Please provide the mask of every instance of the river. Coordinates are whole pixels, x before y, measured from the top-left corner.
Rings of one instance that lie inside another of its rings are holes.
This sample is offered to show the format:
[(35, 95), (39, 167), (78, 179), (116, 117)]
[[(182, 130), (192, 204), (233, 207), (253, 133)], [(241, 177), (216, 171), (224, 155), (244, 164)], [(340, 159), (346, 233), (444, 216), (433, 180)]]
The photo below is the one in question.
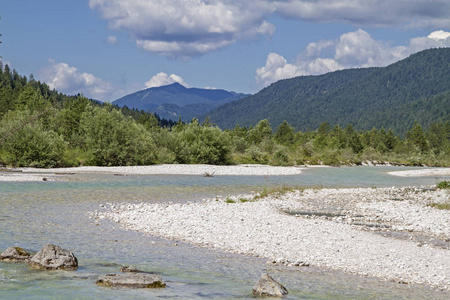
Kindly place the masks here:
[[(63, 181), (30, 182), (0, 182), (0, 252), (10, 246), (19, 246), (31, 252), (37, 252), (47, 243), (53, 243), (73, 252), (78, 259), (80, 267), (77, 271), (44, 271), (32, 270), (25, 264), (0, 262), (0, 299), (242, 299), (252, 299), (252, 287), (263, 272), (268, 272), (288, 289), (289, 295), (284, 299), (448, 299), (449, 293), (418, 285), (405, 285), (389, 282), (383, 282), (378, 279), (360, 277), (313, 267), (294, 268), (266, 265), (266, 259), (227, 253), (124, 230), (114, 223), (104, 220), (99, 225), (88, 215), (104, 203), (135, 202), (175, 202), (198, 201), (204, 198), (259, 191), (266, 187), (285, 185), (303, 187), (373, 187), (434, 185), (439, 180), (449, 180), (449, 177), (399, 177), (388, 175), (388, 171), (406, 170), (415, 168), (395, 167), (343, 167), (339, 168), (308, 168), (301, 175), (281, 176), (210, 176), (140, 175), (120, 176), (101, 174), (75, 174), (65, 176)], [(98, 287), (95, 283), (98, 276), (118, 272), (123, 265), (132, 265), (141, 270), (158, 273), (167, 284), (167, 288), (153, 290)]]

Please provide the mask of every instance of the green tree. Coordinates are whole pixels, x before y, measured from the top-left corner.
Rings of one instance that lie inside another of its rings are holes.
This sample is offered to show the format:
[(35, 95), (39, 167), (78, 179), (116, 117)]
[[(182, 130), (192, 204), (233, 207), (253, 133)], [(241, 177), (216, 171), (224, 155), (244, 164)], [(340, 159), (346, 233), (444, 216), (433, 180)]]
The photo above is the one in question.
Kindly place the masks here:
[(272, 138), (272, 130), (269, 121), (266, 119), (263, 120), (259, 121), (257, 125), (249, 130), (248, 133), (247, 137), (249, 142), (253, 144), (260, 144), (263, 140)]
[(353, 152), (357, 154), (362, 152), (362, 151), (364, 148), (359, 136), (356, 132), (353, 132), (349, 140), (349, 145)]
[(406, 134), (407, 141), (418, 148), (422, 153), (425, 153), (428, 149), (427, 140), (426, 142), (425, 134), (420, 124), (416, 121), (415, 121), (410, 131), (409, 130)]
[(136, 165), (149, 164), (154, 163), (156, 159), (154, 143), (151, 136), (142, 125), (138, 124), (130, 117), (125, 117), (120, 111), (113, 109), (109, 106), (103, 107), (97, 107), (89, 106), (81, 116), (80, 125), (80, 131), (84, 139), (84, 144), (85, 150), (88, 154), (88, 159), (87, 164), (106, 166)]
[(41, 95), (40, 91), (35, 90), (30, 86), (26, 86), (20, 94), (15, 104), (17, 110), (29, 109), (31, 113), (36, 112), (44, 111), (50, 108), (51, 104), (49, 101), (45, 100), (43, 96)]
[(275, 141), (280, 144), (287, 146), (288, 146), (292, 145), (294, 138), (295, 133), (293, 127), (289, 125), (287, 121), (285, 121), (277, 127), (277, 130), (274, 136)]
[(6, 163), (16, 166), (49, 167), (55, 167), (64, 165), (63, 159), (65, 150), (67, 146), (62, 137), (52, 130), (47, 130), (36, 114), (33, 115), (28, 109), (21, 111), (11, 111), (7, 113), (0, 123), (0, 136), (4, 138), (0, 142), (0, 149), (3, 154)]
[(230, 152), (231, 150), (229, 137), (227, 133), (222, 131), (216, 127), (203, 126), (199, 124), (197, 119), (193, 119), (188, 125), (184, 126), (182, 130), (174, 133), (176, 138), (171, 150), (175, 153), (177, 163), (221, 164), (226, 164), (230, 163)]

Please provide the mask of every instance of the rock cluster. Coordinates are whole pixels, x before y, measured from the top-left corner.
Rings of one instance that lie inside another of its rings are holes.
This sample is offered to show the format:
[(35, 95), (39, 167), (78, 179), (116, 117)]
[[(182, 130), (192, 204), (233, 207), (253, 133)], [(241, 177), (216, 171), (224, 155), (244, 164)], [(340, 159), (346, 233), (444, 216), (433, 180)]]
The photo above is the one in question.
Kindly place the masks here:
[[(78, 261), (73, 253), (60, 247), (49, 243), (42, 248), (39, 252), (32, 256), (26, 251), (19, 247), (10, 247), (8, 248), (0, 254), (0, 261), (21, 262), (26, 262), (33, 268), (45, 270), (76, 270), (78, 267)], [(104, 276), (100, 276), (95, 283), (101, 286), (137, 288), (162, 288), (167, 287), (159, 275), (144, 272), (132, 266), (125, 266), (120, 269), (123, 274), (108, 274)]]

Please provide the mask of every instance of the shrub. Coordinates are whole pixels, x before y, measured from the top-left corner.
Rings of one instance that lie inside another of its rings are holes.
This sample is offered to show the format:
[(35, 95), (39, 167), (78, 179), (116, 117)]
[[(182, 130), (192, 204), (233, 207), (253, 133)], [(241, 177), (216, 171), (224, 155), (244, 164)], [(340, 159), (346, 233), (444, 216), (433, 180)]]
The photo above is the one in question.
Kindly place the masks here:
[(174, 153), (178, 163), (187, 163), (210, 164), (218, 165), (221, 164), (229, 164), (231, 160), (230, 157), (231, 147), (228, 134), (216, 127), (200, 126), (197, 119), (194, 119), (191, 123), (174, 133), (175, 137), (174, 143), (171, 145), (171, 149)]
[(87, 155), (86, 163), (94, 165), (107, 166), (134, 165), (151, 164), (155, 162), (155, 147), (152, 138), (142, 125), (136, 123), (129, 117), (125, 117), (120, 111), (112, 110), (108, 107), (90, 107), (81, 115), (80, 127), (80, 131), (84, 139), (84, 144)]
[(287, 149), (285, 147), (281, 147), (277, 150), (276, 150), (272, 157), (270, 161), (270, 164), (276, 166), (288, 166), (293, 165), (293, 164), (289, 157)]
[(438, 183), (437, 186), (438, 189), (450, 189), (450, 181), (442, 181)]
[(4, 162), (15, 166), (48, 167), (64, 166), (63, 156), (67, 146), (62, 137), (51, 130), (46, 130), (41, 121), (37, 119), (32, 122), (28, 122), (37, 116), (32, 114), (27, 110), (23, 111), (16, 111), (8, 113), (2, 120), (0, 124), (0, 136), (5, 137), (1, 148), (4, 158)]
[(246, 150), (246, 154), (250, 157), (253, 162), (258, 163), (264, 164), (268, 162), (268, 155), (260, 150), (258, 146), (254, 145), (252, 145)]

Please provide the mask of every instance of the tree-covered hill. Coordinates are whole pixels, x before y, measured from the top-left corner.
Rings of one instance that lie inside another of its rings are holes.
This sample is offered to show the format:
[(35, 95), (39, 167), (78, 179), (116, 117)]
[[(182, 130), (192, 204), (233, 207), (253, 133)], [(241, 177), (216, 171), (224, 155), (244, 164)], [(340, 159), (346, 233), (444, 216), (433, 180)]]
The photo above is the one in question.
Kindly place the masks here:
[(425, 128), (436, 122), (450, 120), (449, 96), (450, 86), (450, 48), (424, 50), (387, 67), (343, 70), (317, 76), (304, 76), (278, 81), (254, 95), (224, 105), (209, 113), (211, 120), (222, 128), (232, 128), (237, 124), (244, 126), (253, 126), (263, 119), (268, 119), (272, 125), (277, 126), (285, 120), (297, 130), (312, 130), (324, 122), (334, 125), (345, 126), (352, 123), (357, 130), (369, 130), (374, 127), (379, 128), (392, 128), (396, 133), (404, 134), (417, 119)]
[[(202, 123), (194, 118), (189, 124), (181, 122), (174, 123), (158, 119), (155, 115), (140, 110), (117, 106), (88, 99), (81, 95), (67, 96), (49, 88), (46, 84), (20, 75), (14, 70), (0, 65), (0, 166), (54, 167), (61, 166), (97, 165), (109, 166), (153, 164), (158, 163), (191, 163), (214, 164), (257, 163), (277, 165), (312, 164), (340, 165), (345, 164), (359, 164), (365, 161), (388, 161), (392, 163), (412, 165), (450, 166), (450, 122), (435, 122), (425, 130), (416, 121), (402, 138), (390, 130), (372, 128), (367, 131), (356, 130), (351, 124), (344, 127), (323, 123), (312, 131), (297, 132), (286, 122), (272, 129), (268, 119), (263, 119), (251, 128), (235, 126), (233, 130), (221, 130), (208, 120)], [(429, 115), (438, 115), (445, 119), (448, 110), (450, 91), (427, 98), (406, 102), (397, 110), (391, 110), (389, 117), (402, 122), (402, 112), (411, 109), (417, 111), (421, 118), (427, 119)], [(318, 96), (338, 90), (342, 81), (350, 82), (363, 73), (371, 74), (373, 69), (343, 71), (339, 79), (322, 76), (323, 81), (316, 83), (320, 88), (306, 88), (312, 86), (301, 81), (303, 95)], [(385, 117), (374, 114), (373, 119)], [(315, 78), (307, 77), (305, 81)]]

